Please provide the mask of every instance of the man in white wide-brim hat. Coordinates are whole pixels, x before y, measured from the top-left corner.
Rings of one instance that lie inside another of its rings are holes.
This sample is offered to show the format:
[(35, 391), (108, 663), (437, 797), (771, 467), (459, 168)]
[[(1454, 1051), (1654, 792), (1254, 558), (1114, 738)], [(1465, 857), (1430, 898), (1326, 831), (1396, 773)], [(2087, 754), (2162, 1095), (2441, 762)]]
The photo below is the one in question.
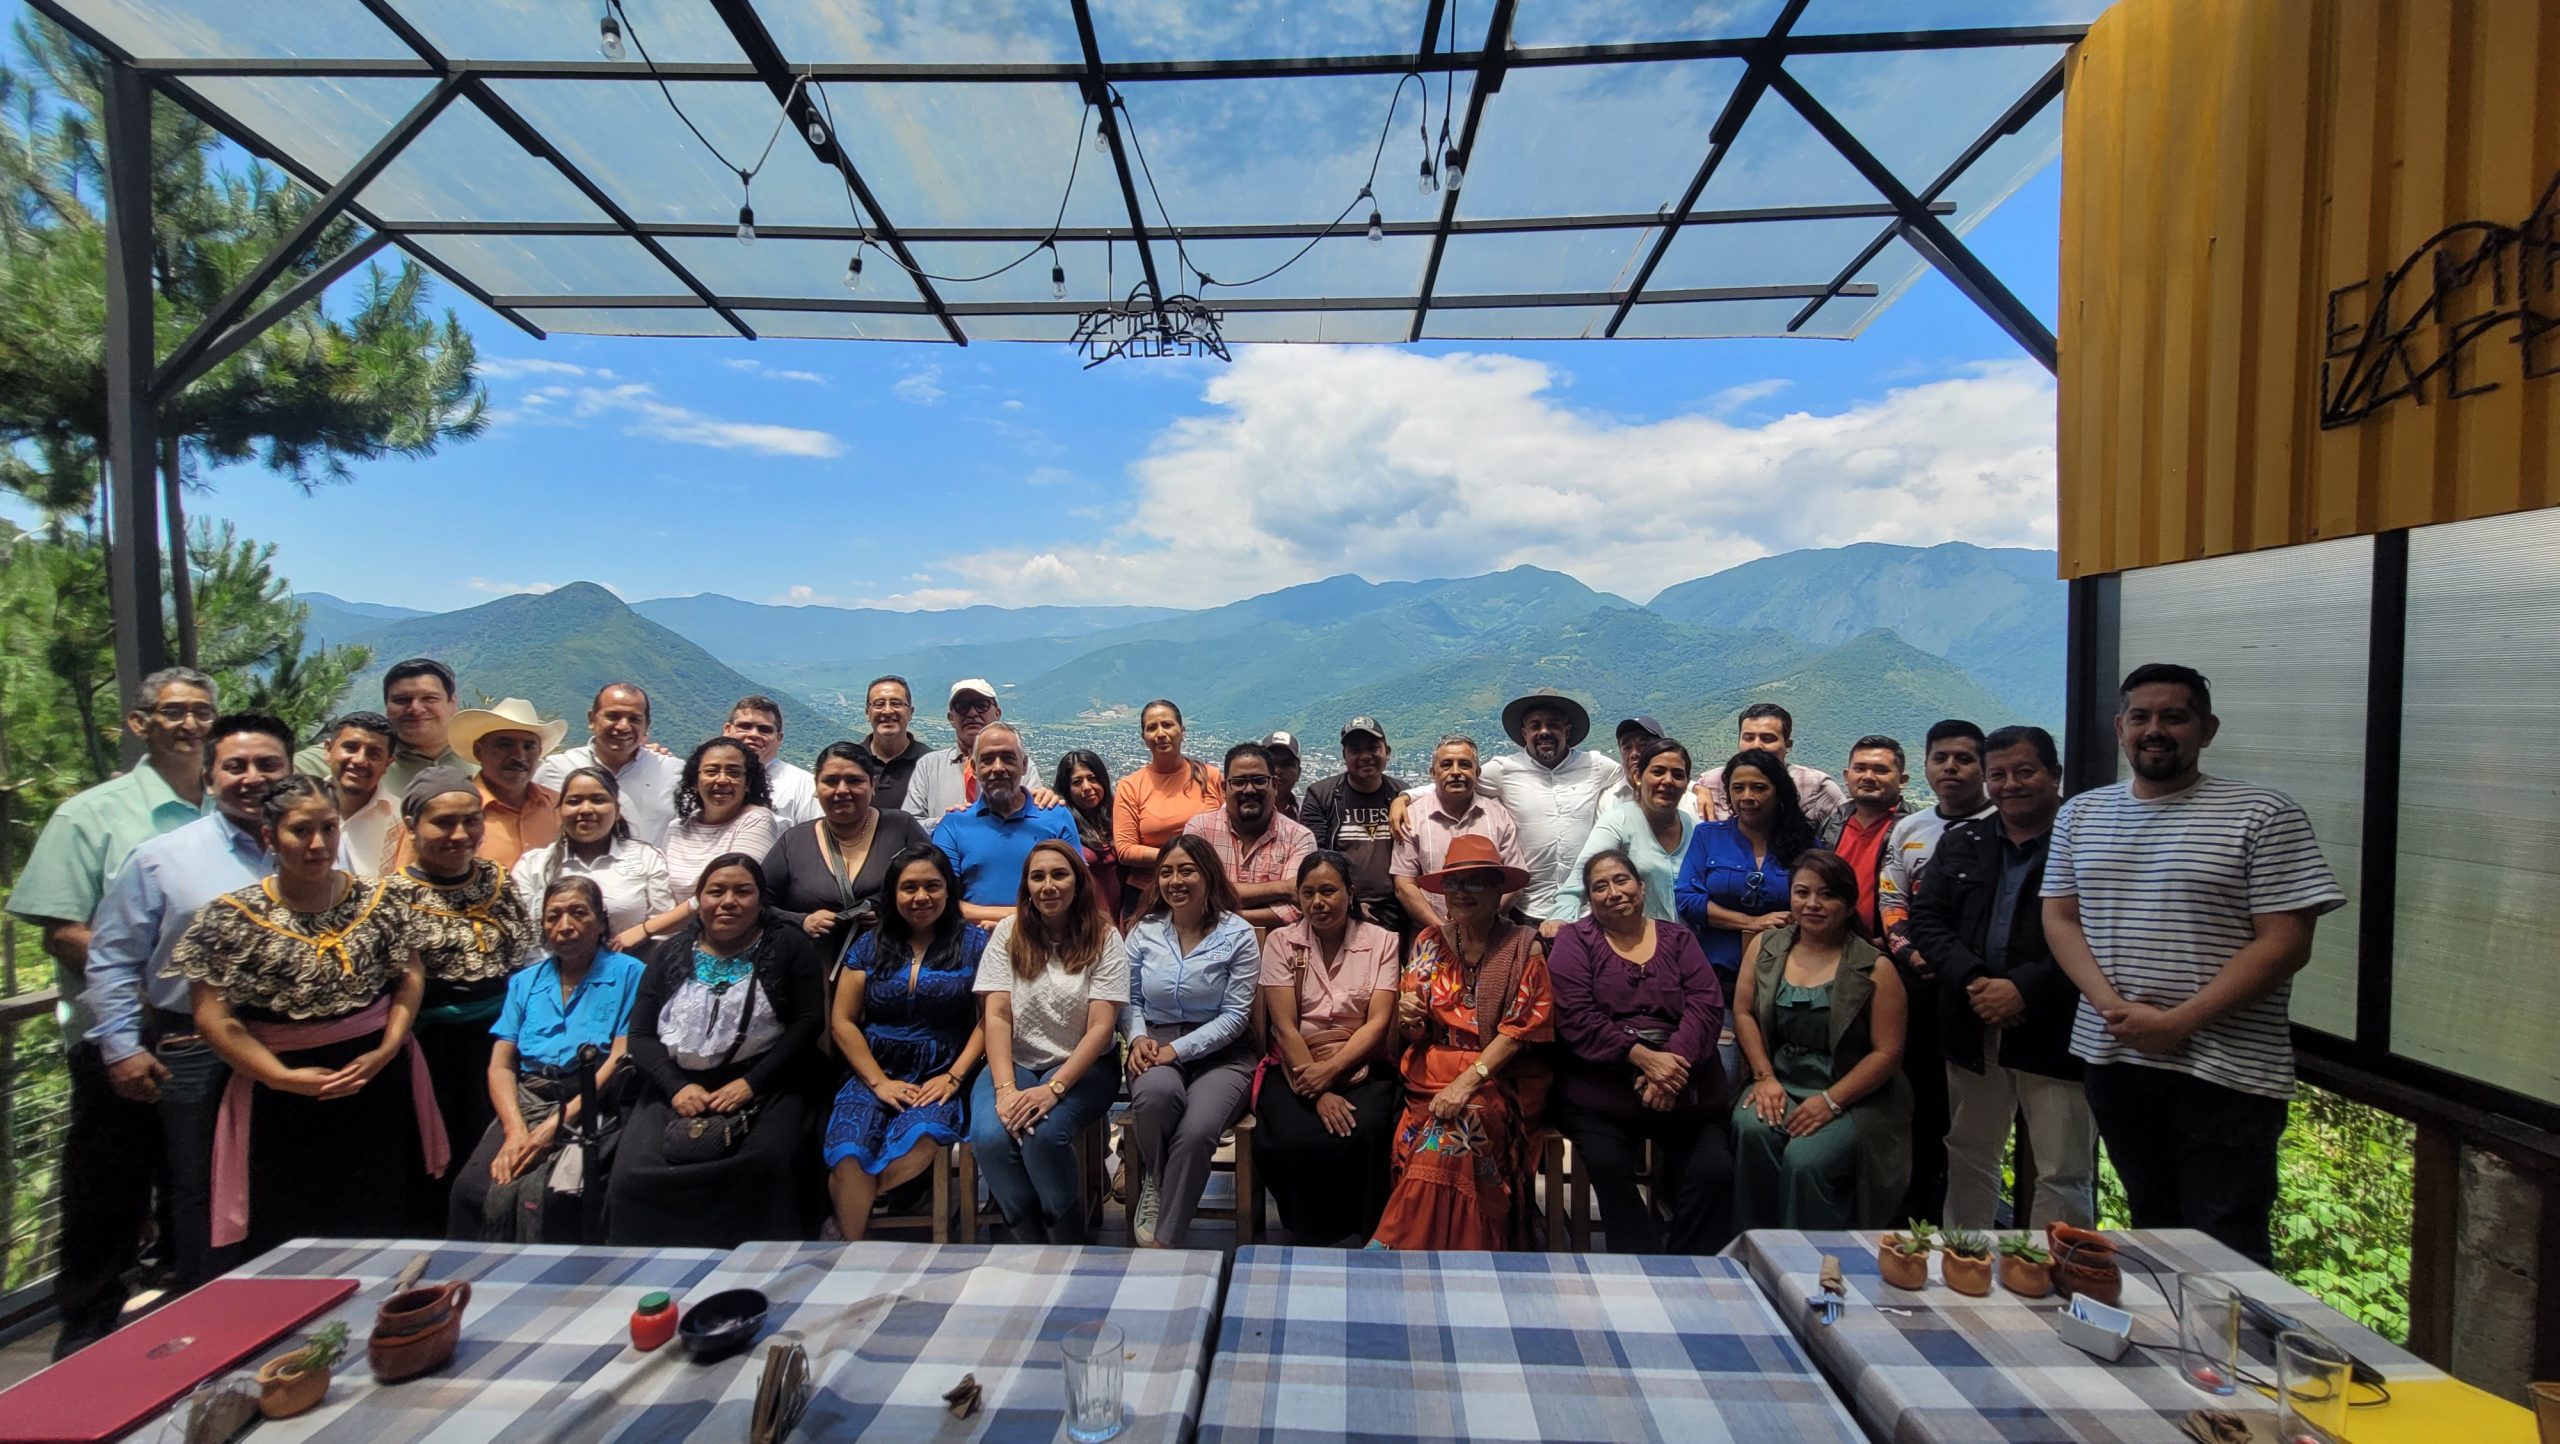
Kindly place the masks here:
[[(529, 701), (510, 696), (489, 707), (463, 709), (453, 714), (446, 727), (451, 750), (478, 763), (477, 785), (484, 803), (485, 831), (477, 854), (507, 871), (524, 852), (549, 845), (559, 836), (557, 793), (533, 782), (540, 759), (560, 746), (569, 728), (566, 720), (543, 720)], [(410, 841), (403, 839), (401, 863), (410, 861)]]

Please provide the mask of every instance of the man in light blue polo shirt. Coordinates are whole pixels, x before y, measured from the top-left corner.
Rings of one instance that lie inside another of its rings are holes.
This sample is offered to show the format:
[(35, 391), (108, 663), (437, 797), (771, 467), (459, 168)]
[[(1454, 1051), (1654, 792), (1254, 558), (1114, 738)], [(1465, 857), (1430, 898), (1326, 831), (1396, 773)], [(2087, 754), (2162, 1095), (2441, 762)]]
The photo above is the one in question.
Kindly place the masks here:
[(260, 833), (260, 810), (270, 789), (291, 772), (294, 738), (284, 723), (268, 715), (235, 713), (212, 724), (205, 748), (216, 812), (137, 846), (108, 888), (93, 923), (83, 1004), (93, 1021), (85, 1037), (98, 1048), (112, 1088), (123, 1098), (156, 1107), (160, 1138), (100, 1164), (99, 1174), (82, 1180), (89, 1193), (65, 1192), (64, 1212), (93, 1211), (108, 1225), (137, 1236), (157, 1162), (165, 1162), (178, 1289), (190, 1289), (211, 1276), (209, 1192), (213, 1119), (229, 1070), (195, 1032), (188, 981), (164, 974), (172, 952), (201, 906), (266, 877), (270, 866)]
[(1065, 807), (1039, 808), (1023, 790), (1025, 747), (1019, 734), (1010, 724), (990, 723), (976, 737), (970, 762), (980, 790), (977, 802), (944, 815), (933, 830), (933, 841), (948, 856), (961, 883), (960, 911), (967, 921), (990, 925), (1011, 916), (1018, 906), (1021, 871), (1032, 847), (1043, 839), (1058, 839), (1073, 847), (1078, 842), (1074, 822)]
[[(148, 1106), (121, 1098), (111, 1087), (97, 1049), (83, 1040), (91, 1022), (78, 1005), (89, 956), (91, 922), (111, 880), (137, 845), (198, 820), (204, 813), (205, 737), (217, 718), (218, 688), (213, 679), (191, 668), (173, 667), (155, 672), (140, 682), (124, 722), (145, 743), (145, 763), (62, 801), (44, 826), (8, 899), (8, 910), (41, 930), (44, 949), (55, 961), (58, 1018), (71, 1076), (70, 1122), (64, 1153), (64, 1192), (70, 1198), (90, 1197), (97, 1169), (124, 1155), (156, 1153), (157, 1118)], [(112, 1330), (125, 1297), (124, 1275), (136, 1260), (139, 1218), (124, 1227), (90, 1209), (64, 1209), (54, 1301), (63, 1323), (55, 1355), (57, 1359)]]

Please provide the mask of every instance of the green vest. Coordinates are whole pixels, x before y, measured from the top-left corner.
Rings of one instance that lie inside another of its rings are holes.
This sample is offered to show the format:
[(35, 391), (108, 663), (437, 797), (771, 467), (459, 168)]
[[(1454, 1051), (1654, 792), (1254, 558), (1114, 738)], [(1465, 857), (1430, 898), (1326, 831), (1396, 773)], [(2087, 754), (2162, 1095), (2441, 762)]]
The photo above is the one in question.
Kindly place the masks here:
[[(1863, 1229), (1890, 1228), (1902, 1221), (1893, 1217), (1907, 1192), (1911, 1167), (1912, 1095), (1900, 1068), (1894, 1069), (1880, 1087), (1849, 1106), (1857, 1148), (1856, 1215), (1851, 1226)], [(1873, 1051), (1871, 1008), (1875, 969), (1885, 963), (1878, 951), (1853, 933), (1845, 939), (1840, 963), (1830, 987), (1829, 1034), (1832, 1081), (1842, 1079)], [(1776, 994), (1797, 935), (1793, 926), (1764, 932), (1752, 958), (1753, 1016), (1765, 1040), (1773, 1024)]]

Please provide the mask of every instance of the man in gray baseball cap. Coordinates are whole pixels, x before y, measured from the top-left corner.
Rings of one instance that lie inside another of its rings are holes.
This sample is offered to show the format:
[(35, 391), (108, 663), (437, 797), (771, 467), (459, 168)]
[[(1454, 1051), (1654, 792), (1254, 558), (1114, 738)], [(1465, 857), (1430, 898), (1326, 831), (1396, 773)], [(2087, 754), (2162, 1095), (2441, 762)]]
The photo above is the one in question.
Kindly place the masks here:
[(1302, 771), (1302, 762), (1297, 741), (1293, 733), (1284, 730), (1273, 732), (1261, 740), (1261, 744), (1271, 755), (1276, 796), (1275, 804), (1282, 814), (1294, 820), (1299, 820), (1300, 799), (1297, 790)]

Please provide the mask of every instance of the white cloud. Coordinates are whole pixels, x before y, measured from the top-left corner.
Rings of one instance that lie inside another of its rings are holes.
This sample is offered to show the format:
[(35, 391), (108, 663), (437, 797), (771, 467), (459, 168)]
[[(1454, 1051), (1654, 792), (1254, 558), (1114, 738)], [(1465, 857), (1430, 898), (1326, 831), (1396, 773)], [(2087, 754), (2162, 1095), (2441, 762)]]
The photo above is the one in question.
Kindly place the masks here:
[(942, 369), (938, 364), (929, 364), (905, 376), (891, 387), (891, 393), (898, 400), (920, 406), (937, 405), (947, 394), (941, 385)]
[(1024, 477), (1026, 484), (1039, 487), (1054, 486), (1069, 484), (1078, 480), (1077, 474), (1064, 468), (1043, 465), (1035, 467)]
[(1789, 378), (1767, 378), (1723, 388), (1710, 397), (1707, 404), (1708, 411), (1718, 414), (1723, 414), (1777, 394), (1793, 384)]
[(539, 595), (555, 591), (561, 584), (550, 582), (519, 582), (495, 581), (474, 575), (468, 579), (466, 585), (472, 591), (496, 596), (526, 594)]
[(556, 376), (612, 378), (614, 373), (608, 369), (587, 367), (569, 362), (539, 358), (516, 358), (497, 357), (479, 359), (474, 368), (482, 379), (510, 379), (531, 376)]
[(968, 588), (941, 588), (925, 587), (910, 591), (860, 599), (848, 605), (899, 611), (941, 610), (968, 606), (987, 600), (978, 591)]
[(819, 606), (840, 607), (860, 605), (804, 584), (792, 584), (782, 592), (766, 597), (767, 604), (785, 606)]
[(751, 358), (728, 358), (721, 363), (728, 368), (764, 379), (822, 385), (828, 385), (828, 378), (812, 371), (768, 367)]
[(774, 424), (721, 419), (659, 398), (653, 385), (631, 382), (609, 387), (584, 387), (576, 389), (574, 414), (582, 419), (611, 415), (626, 418), (629, 434), (662, 441), (768, 455), (831, 459), (844, 453), (842, 440), (825, 431)]
[(1639, 423), (1561, 404), (1550, 366), (1503, 354), (1422, 355), (1384, 348), (1251, 347), (1207, 383), (1208, 412), (1174, 421), (1132, 468), (1133, 497), (1107, 539), (1093, 546), (985, 550), (943, 559), (932, 584), (871, 605), (1160, 601), (1166, 574), (1188, 578), (1197, 603), (1232, 599), (1348, 570), (1376, 580), (1468, 575), (1531, 563), (1640, 600), (1663, 587), (1778, 551), (1871, 540), (1923, 545), (1959, 538), (1988, 545), (2052, 545), (2054, 538), (2054, 390), (2050, 376), (2028, 361), (1975, 363), (1828, 414), (1798, 411), (1745, 424), (1704, 411)]
[(1009, 411), (1022, 409), (1024, 403), (1017, 399), (1006, 399), (1001, 404), (1001, 408)]

